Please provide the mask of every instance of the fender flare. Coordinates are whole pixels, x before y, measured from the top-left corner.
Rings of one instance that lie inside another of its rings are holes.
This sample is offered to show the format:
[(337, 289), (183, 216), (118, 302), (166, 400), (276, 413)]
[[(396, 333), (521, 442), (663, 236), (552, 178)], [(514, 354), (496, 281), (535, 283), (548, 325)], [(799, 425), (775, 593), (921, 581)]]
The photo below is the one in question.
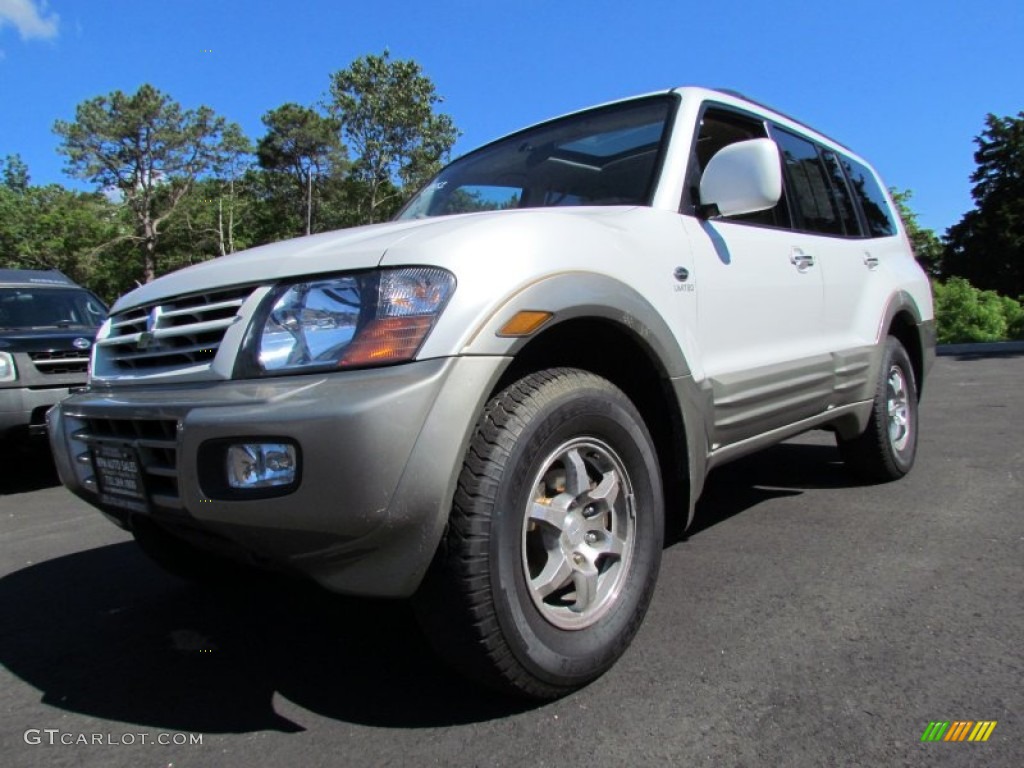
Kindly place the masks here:
[[(638, 291), (608, 276), (595, 273), (575, 271), (551, 275), (528, 285), (499, 304), (481, 321), (460, 353), (464, 355), (497, 355), (513, 357), (533, 339), (561, 323), (581, 318), (606, 320), (627, 330), (644, 346), (668, 385), (682, 421), (687, 459), (689, 492), (686, 527), (692, 522), (696, 500), (700, 496), (707, 470), (707, 451), (706, 396), (694, 382), (690, 365), (678, 340), (661, 314)], [(551, 319), (527, 337), (502, 337), (497, 333), (516, 313), (523, 310), (545, 311), (554, 314)]]
[[(636, 290), (608, 276), (595, 273), (572, 271), (550, 275), (528, 285), (499, 304), (479, 323), (460, 353), (467, 355), (492, 355), (513, 356), (535, 336), (559, 323), (578, 318), (596, 318), (610, 321), (630, 331), (650, 352), (653, 359), (659, 364), (668, 379), (691, 375), (691, 369), (675, 336), (659, 312)], [(529, 310), (550, 312), (554, 317), (528, 337), (505, 337), (497, 335), (501, 329), (518, 311)]]

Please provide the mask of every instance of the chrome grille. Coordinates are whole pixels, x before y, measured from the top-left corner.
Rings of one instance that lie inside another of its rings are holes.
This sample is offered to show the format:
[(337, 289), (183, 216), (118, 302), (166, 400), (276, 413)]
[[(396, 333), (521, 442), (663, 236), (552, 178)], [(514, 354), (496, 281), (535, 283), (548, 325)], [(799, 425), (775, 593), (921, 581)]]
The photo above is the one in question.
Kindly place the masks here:
[(36, 368), (40, 373), (48, 375), (83, 373), (88, 372), (89, 356), (88, 351), (70, 350), (62, 351), (47, 351), (33, 352), (29, 354)]
[(110, 369), (121, 372), (148, 371), (189, 367), (210, 363), (215, 356), (227, 329), (233, 322), (246, 298), (253, 292), (252, 286), (180, 297), (155, 304), (138, 307), (119, 313), (112, 318), (108, 337), (96, 342), (97, 368)]
[(182, 509), (179, 492), (177, 461), (177, 421), (173, 419), (115, 419), (73, 415), (68, 418), (68, 436), (75, 454), (76, 470), (85, 486), (94, 491), (98, 490), (93, 470), (90, 448), (99, 444), (129, 446), (137, 453), (147, 496), (155, 506), (171, 509)]

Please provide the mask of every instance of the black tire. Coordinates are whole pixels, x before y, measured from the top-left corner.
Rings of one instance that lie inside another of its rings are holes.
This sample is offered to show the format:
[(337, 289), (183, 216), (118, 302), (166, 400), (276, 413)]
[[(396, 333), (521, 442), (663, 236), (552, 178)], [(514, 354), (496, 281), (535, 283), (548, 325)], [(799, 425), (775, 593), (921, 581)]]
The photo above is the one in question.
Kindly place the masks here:
[(414, 603), (422, 627), (437, 652), (465, 675), (500, 691), (535, 699), (550, 699), (565, 695), (600, 676), (621, 656), (638, 630), (653, 593), (661, 556), (664, 514), (662, 489), (655, 449), (645, 424), (631, 401), (607, 380), (575, 369), (554, 369), (532, 374), (507, 387), (488, 403), (472, 438), (459, 481), (445, 538)]
[(913, 367), (904, 346), (893, 336), (887, 338), (868, 427), (862, 434), (850, 440), (836, 439), (846, 467), (858, 478), (868, 482), (885, 482), (902, 478), (912, 467), (915, 459), (918, 434), (918, 390)]

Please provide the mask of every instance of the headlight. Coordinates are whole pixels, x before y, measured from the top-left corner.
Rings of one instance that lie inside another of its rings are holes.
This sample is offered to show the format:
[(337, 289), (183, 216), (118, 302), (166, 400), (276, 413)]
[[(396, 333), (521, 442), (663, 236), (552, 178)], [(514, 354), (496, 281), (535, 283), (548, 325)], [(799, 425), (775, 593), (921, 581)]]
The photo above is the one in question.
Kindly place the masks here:
[(0, 352), (0, 382), (8, 382), (15, 381), (17, 377), (17, 373), (13, 358), (9, 353), (4, 352)]
[(279, 286), (267, 296), (247, 342), (249, 363), (238, 373), (243, 376), (367, 366), (403, 362), (413, 358), (454, 290), (456, 279), (447, 271), (435, 268), (404, 268), (318, 279)]

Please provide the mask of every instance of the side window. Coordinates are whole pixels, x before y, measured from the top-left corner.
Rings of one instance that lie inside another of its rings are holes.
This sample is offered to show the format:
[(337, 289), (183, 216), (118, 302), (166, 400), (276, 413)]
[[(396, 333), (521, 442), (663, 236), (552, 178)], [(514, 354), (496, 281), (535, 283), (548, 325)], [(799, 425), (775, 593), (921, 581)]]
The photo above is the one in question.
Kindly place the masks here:
[(873, 173), (863, 165), (843, 155), (842, 164), (850, 181), (854, 194), (860, 205), (868, 231), (868, 237), (886, 237), (895, 235), (897, 230), (893, 215), (885, 196)]
[(773, 133), (782, 153), (786, 178), (797, 226), (805, 230), (817, 233), (839, 235), (844, 234), (843, 220), (835, 202), (825, 165), (813, 143), (785, 131), (776, 129)]
[(80, 295), (75, 296), (75, 305), (77, 309), (77, 313), (81, 315), (80, 320), (83, 324), (97, 326), (101, 324), (107, 318), (107, 312), (102, 303), (92, 294), (83, 290)]
[(834, 201), (845, 234), (854, 237), (861, 237), (861, 230), (853, 200), (847, 181), (836, 155), (832, 151), (821, 149), (821, 155), (830, 183)]
[[(751, 139), (768, 137), (763, 120), (728, 110), (711, 107), (704, 112), (691, 159), (687, 185), (690, 202), (696, 205), (699, 201), (698, 189), (701, 175), (712, 157), (721, 149), (731, 144)], [(729, 221), (739, 221), (769, 226), (790, 227), (789, 217), (784, 197), (774, 209), (740, 216), (729, 217)]]

